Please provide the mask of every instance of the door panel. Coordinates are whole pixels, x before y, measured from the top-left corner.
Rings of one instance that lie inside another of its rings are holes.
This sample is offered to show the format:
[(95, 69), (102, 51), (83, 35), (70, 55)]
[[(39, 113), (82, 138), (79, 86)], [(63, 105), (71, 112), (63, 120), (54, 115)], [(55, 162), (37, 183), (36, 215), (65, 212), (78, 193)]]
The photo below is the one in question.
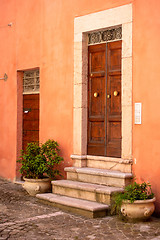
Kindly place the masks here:
[[(92, 77), (90, 85), (91, 96), (90, 94), (91, 101), (90, 108), (90, 117), (96, 117), (100, 118), (101, 117), (103, 118), (105, 114), (104, 101), (105, 103), (104, 98), (105, 100), (104, 92), (103, 90), (105, 86), (104, 82), (105, 82), (104, 78), (100, 77), (99, 78), (95, 77)], [(98, 96), (94, 96), (97, 92)]]
[(103, 121), (95, 122), (97, 121), (91, 121), (90, 124), (90, 142), (94, 143), (98, 142), (97, 143), (99, 142), (100, 143), (104, 142), (104, 130), (105, 132)]
[[(109, 108), (109, 116), (113, 115), (118, 117), (120, 112), (121, 112), (121, 75), (116, 75), (112, 76), (109, 76), (108, 78), (108, 82), (109, 80), (110, 84), (108, 84), (109, 89), (108, 90), (109, 94), (111, 95), (109, 105), (110, 105)], [(114, 96), (114, 91), (117, 91), (118, 93), (118, 95), (116, 96)]]
[(37, 120), (33, 120), (35, 121), (24, 121), (23, 128), (24, 129), (26, 129), (32, 131), (36, 130), (37, 132), (39, 129), (39, 121)]
[(106, 98), (105, 94), (106, 82), (106, 60), (105, 62), (106, 56), (106, 47), (103, 43), (99, 45), (89, 47), (89, 69), (88, 76), (89, 74), (88, 89), (88, 144), (87, 148), (88, 150), (88, 154), (95, 155), (104, 155), (105, 153), (105, 133), (106, 129), (105, 124), (105, 115), (106, 103), (105, 98)]
[(39, 94), (30, 94), (26, 95), (23, 95), (23, 150), (25, 150), (27, 143), (32, 142), (39, 142)]
[[(93, 73), (94, 72), (98, 74), (102, 71), (105, 71), (105, 65), (102, 64), (105, 63), (105, 56), (106, 58), (105, 53), (103, 47), (99, 45), (100, 46), (96, 46), (96, 50), (97, 48), (98, 52), (96, 52), (94, 46), (92, 46), (91, 45), (90, 50), (92, 53), (90, 56), (91, 63), (90, 70)], [(101, 55), (100, 53), (101, 51)]]
[[(31, 109), (32, 111), (29, 112), (29, 115), (30, 119), (35, 119), (35, 120), (39, 119), (39, 109), (34, 109), (34, 112), (32, 107)], [(28, 115), (27, 114), (23, 114), (23, 120), (28, 120)]]
[(113, 42), (106, 44), (93, 45), (88, 47), (88, 101), (88, 135), (87, 154), (94, 155), (98, 155), (116, 157), (121, 157), (121, 41)]
[(106, 150), (107, 156), (116, 157), (121, 157), (121, 41), (116, 41), (118, 42), (112, 42), (107, 44), (107, 95), (111, 96), (107, 99), (107, 127), (106, 146)]

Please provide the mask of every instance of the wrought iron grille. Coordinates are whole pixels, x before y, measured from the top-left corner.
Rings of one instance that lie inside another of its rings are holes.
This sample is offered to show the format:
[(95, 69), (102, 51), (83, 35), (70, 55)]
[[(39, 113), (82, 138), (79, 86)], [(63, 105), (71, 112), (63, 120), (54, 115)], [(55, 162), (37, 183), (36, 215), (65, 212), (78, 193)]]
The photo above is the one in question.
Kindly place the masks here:
[(36, 70), (32, 71), (26, 71), (24, 72), (23, 81), (23, 93), (39, 93), (39, 87), (40, 83), (39, 76), (39, 70)]
[(100, 43), (111, 41), (118, 40), (122, 39), (122, 28), (121, 26), (119, 27), (111, 28), (106, 30), (94, 32), (88, 34), (88, 45), (90, 45)]

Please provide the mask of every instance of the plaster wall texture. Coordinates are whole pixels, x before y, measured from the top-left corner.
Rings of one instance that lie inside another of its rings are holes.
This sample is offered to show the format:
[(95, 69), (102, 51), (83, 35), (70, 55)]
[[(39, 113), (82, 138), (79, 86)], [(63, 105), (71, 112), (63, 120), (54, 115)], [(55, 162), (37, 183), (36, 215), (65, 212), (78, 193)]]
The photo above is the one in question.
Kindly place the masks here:
[[(132, 62), (132, 105), (133, 111), (132, 128), (133, 132), (132, 141), (132, 145), (133, 171), (138, 181), (150, 181), (157, 198), (156, 204), (157, 210), (160, 209), (160, 193), (159, 189), (160, 181), (159, 175), (160, 163), (159, 159), (160, 153), (160, 113), (159, 109), (160, 95), (159, 93), (160, 85), (159, 57), (160, 53), (159, 42), (160, 34), (159, 30), (160, 24), (159, 14), (160, 8), (160, 2), (157, 0), (113, 0), (106, 1), (102, 0), (97, 1), (81, 0), (82, 1), (74, 0), (39, 0), (41, 1), (31, 0), (24, 1), (18, 0), (0, 0), (0, 77), (6, 72), (8, 76), (7, 83), (0, 79), (0, 137), (1, 141), (0, 148), (0, 176), (13, 180), (16, 175), (16, 168), (17, 146), (19, 135), (17, 128), (18, 122), (17, 114), (19, 105), (17, 72), (18, 71), (39, 67), (41, 84), (40, 93), (40, 142), (52, 138), (58, 141), (65, 161), (62, 167), (72, 165), (70, 156), (73, 152), (73, 117), (74, 113), (73, 109), (74, 85), (74, 19), (78, 17), (132, 3), (133, 15), (132, 42), (132, 51), (133, 55)], [(134, 102), (142, 102), (142, 125), (134, 125)], [(126, 25), (126, 32), (130, 31), (127, 24)], [(11, 22), (13, 23), (10, 28), (7, 24)], [(131, 63), (126, 59), (129, 68)]]
[(160, 117), (159, 106), (160, 98), (159, 91), (160, 83), (159, 60), (160, 48), (158, 47), (160, 35), (159, 29), (160, 25), (159, 15), (160, 5), (160, 1), (141, 0), (143, 1), (135, 1), (133, 11), (134, 18), (133, 23), (133, 103), (138, 102), (142, 102), (142, 125), (133, 125), (133, 159), (134, 163), (133, 168), (137, 180), (142, 181), (149, 181), (152, 185), (157, 198), (156, 205), (157, 211), (160, 211), (160, 194), (159, 190), (160, 180), (159, 176), (160, 166), (159, 155), (160, 157), (160, 146), (159, 148), (160, 140)]

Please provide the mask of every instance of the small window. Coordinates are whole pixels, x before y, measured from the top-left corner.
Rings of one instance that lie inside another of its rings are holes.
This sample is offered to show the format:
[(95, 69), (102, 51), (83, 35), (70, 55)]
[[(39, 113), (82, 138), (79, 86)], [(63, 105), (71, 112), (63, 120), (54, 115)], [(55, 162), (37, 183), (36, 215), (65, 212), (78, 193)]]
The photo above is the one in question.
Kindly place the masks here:
[(39, 70), (35, 70), (31, 71), (26, 71), (24, 72), (23, 81), (23, 93), (25, 94), (29, 93), (27, 94), (32, 93), (39, 93), (39, 87), (40, 83), (39, 76)]

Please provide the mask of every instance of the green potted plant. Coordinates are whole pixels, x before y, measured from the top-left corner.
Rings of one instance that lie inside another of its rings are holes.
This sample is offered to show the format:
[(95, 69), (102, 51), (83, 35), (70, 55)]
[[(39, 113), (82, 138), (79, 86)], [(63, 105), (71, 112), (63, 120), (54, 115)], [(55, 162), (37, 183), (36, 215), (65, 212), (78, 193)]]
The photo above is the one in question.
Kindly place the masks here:
[(118, 212), (122, 215), (121, 216), (128, 220), (135, 221), (139, 220), (141, 221), (146, 220), (151, 216), (155, 209), (154, 203), (155, 201), (154, 193), (152, 192), (151, 185), (148, 183), (144, 182), (140, 184), (135, 182), (134, 183), (125, 187), (124, 192), (118, 193), (114, 196), (114, 207), (115, 205), (117, 212)]
[(16, 161), (21, 164), (20, 171), (25, 181), (23, 185), (23, 186), (30, 195), (34, 196), (38, 193), (46, 192), (50, 192), (51, 190), (51, 179), (56, 179), (56, 177), (61, 175), (59, 169), (58, 171), (57, 167), (63, 159), (63, 158), (59, 156), (59, 151), (58, 143), (53, 140), (49, 140), (42, 144), (38, 144), (37, 142), (33, 143), (35, 142), (28, 143), (25, 151), (21, 150), (21, 155), (19, 159)]

